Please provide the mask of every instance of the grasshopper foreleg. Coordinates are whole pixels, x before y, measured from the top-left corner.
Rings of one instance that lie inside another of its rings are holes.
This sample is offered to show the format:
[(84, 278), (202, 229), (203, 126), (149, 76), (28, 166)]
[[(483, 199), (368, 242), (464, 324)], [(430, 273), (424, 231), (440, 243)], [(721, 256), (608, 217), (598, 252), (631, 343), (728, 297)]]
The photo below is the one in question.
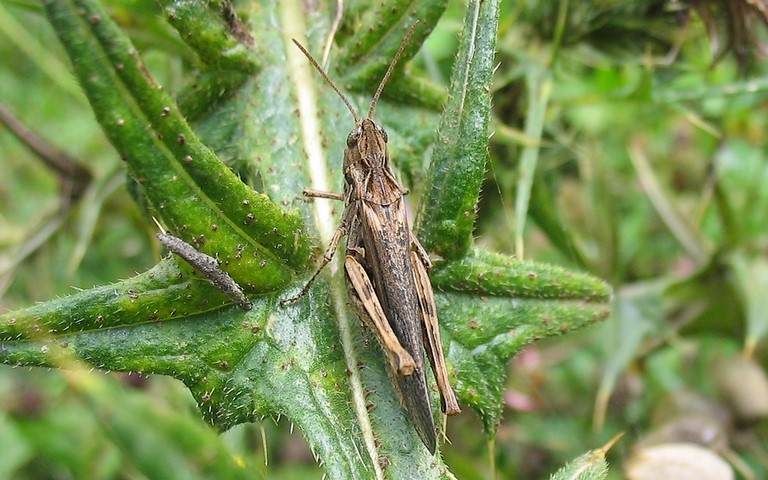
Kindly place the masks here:
[(332, 200), (345, 201), (345, 195), (337, 193), (311, 189), (304, 189), (303, 193), (306, 197), (315, 198), (321, 198), (328, 199)]

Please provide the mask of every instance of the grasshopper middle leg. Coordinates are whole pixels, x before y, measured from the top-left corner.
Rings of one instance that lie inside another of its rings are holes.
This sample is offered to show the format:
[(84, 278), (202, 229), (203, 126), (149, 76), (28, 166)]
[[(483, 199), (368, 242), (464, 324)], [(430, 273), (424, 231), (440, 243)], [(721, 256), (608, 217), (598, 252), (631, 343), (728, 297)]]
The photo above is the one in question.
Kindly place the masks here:
[[(342, 237), (348, 234), (350, 220), (354, 215), (354, 209), (347, 207), (344, 212), (341, 224), (334, 234), (328, 247), (324, 253), (320, 264), (299, 293), (288, 298), (280, 300), (280, 305), (285, 305), (293, 302), (303, 297), (307, 293), (319, 274), (330, 262), (337, 249)], [(322, 198), (345, 201), (344, 195), (331, 192), (326, 192), (317, 190), (305, 189), (303, 193), (306, 196), (316, 198)]]

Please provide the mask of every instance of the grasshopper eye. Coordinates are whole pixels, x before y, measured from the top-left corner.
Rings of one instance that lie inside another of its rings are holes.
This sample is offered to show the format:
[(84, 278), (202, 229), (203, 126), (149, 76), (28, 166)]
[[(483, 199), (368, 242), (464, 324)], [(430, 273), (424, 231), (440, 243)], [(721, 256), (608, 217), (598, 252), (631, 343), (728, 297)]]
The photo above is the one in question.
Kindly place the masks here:
[(376, 129), (377, 131), (382, 137), (385, 143), (389, 142), (388, 141), (388, 135), (386, 131), (387, 130), (382, 129), (384, 128), (376, 124)]
[(362, 131), (358, 128), (351, 131), (346, 140), (347, 148), (351, 148), (356, 146), (360, 136), (361, 132)]

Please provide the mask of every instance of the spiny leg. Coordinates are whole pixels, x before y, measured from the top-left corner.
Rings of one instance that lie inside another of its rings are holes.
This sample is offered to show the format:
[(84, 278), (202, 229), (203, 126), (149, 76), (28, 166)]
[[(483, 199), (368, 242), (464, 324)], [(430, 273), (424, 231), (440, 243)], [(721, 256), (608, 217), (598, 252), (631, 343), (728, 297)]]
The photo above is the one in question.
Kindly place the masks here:
[(453, 415), (459, 413), (460, 409), (455, 395), (450, 384), (442, 348), (434, 296), (429, 278), (421, 257), (418, 252), (412, 250), (411, 255), (412, 269), (417, 288), (421, 313), (422, 326), (425, 333), (425, 345), (427, 353), (441, 396), (442, 410), (448, 415)]
[(299, 293), (285, 299), (280, 300), (280, 305), (285, 305), (293, 302), (304, 296), (309, 290), (319, 274), (331, 261), (339, 245), (341, 238), (347, 234), (348, 232), (346, 225), (342, 224), (335, 232), (328, 247), (322, 257), (321, 263)]
[[(341, 224), (334, 234), (328, 247), (322, 257), (321, 263), (299, 293), (288, 298), (280, 300), (280, 305), (285, 305), (294, 302), (304, 296), (309, 290), (320, 273), (331, 261), (339, 245), (341, 238), (347, 234), (349, 230), (348, 226), (351, 218), (354, 216), (354, 207), (350, 206), (344, 211)], [(346, 199), (344, 195), (331, 192), (309, 189), (305, 189), (303, 192), (305, 196), (315, 198), (321, 198), (345, 201)]]
[(413, 232), (410, 232), (410, 238), (411, 246), (417, 255), (419, 259), (428, 272), (432, 269), (432, 263), (430, 259), (428, 254), (424, 248), (420, 243), (418, 239)]

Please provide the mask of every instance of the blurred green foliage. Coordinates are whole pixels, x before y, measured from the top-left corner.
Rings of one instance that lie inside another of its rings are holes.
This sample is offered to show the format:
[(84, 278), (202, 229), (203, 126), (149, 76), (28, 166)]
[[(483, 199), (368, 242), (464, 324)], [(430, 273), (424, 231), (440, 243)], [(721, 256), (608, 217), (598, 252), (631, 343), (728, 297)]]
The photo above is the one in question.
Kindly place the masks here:
[[(627, 435), (607, 456), (613, 467), (609, 478), (622, 478), (621, 468), (635, 443), (659, 426), (656, 413), (681, 391), (692, 391), (714, 402), (725, 396), (712, 373), (715, 362), (740, 353), (765, 365), (763, 343), (768, 315), (759, 305), (765, 296), (768, 197), (766, 143), (768, 71), (757, 50), (766, 36), (758, 12), (744, 7), (739, 18), (705, 2), (652, 1), (503, 2), (494, 88), (495, 133), (475, 233), (480, 246), (581, 269), (611, 281), (617, 291), (613, 318), (604, 325), (528, 348), (511, 363), (505, 396), (507, 408), (495, 439), (489, 444), (478, 418), (469, 412), (448, 422), (446, 462), (459, 479), (542, 478), (623, 430)], [(118, 157), (106, 141), (62, 59), (66, 57), (36, 2), (0, 1), (0, 100), (28, 125), (93, 172), (96, 194), (62, 214), (58, 178), (5, 130), (0, 129), (0, 270), (1, 308), (10, 310), (147, 270), (158, 258), (142, 215), (123, 184)], [(201, 427), (194, 400), (180, 384), (162, 377), (142, 379), (113, 375), (86, 380), (70, 373), (2, 368), (0, 380), (0, 478), (140, 478), (128, 447), (169, 423), (147, 423), (147, 411), (171, 411), (212, 449), (205, 457), (247, 465), (254, 478), (316, 478), (321, 474), (303, 440), (285, 422), (241, 425), (218, 437)], [(162, 20), (153, 1), (104, 2), (140, 50), (151, 71), (169, 91), (179, 91), (191, 54)], [(464, 6), (453, 1), (418, 59), (437, 83), (448, 79)], [(740, 475), (768, 476), (765, 420), (730, 423), (728, 446), (741, 461)], [(528, 187), (531, 191), (526, 228), (515, 217), (516, 193)], [(520, 160), (525, 148), (537, 150), (528, 185), (521, 183)], [(544, 113), (540, 129), (532, 129), (526, 114), (537, 100)], [(179, 454), (173, 445), (154, 451), (159, 466)], [(203, 479), (209, 471), (182, 454), (182, 462)], [(548, 97), (530, 95), (537, 82), (548, 82)], [(132, 425), (132, 417), (144, 427), (114, 432), (114, 424)], [(94, 406), (112, 403), (118, 408), (104, 413)], [(27, 247), (34, 251), (16, 265)], [(525, 239), (522, 253), (514, 236)], [(19, 37), (18, 27), (33, 40)]]

